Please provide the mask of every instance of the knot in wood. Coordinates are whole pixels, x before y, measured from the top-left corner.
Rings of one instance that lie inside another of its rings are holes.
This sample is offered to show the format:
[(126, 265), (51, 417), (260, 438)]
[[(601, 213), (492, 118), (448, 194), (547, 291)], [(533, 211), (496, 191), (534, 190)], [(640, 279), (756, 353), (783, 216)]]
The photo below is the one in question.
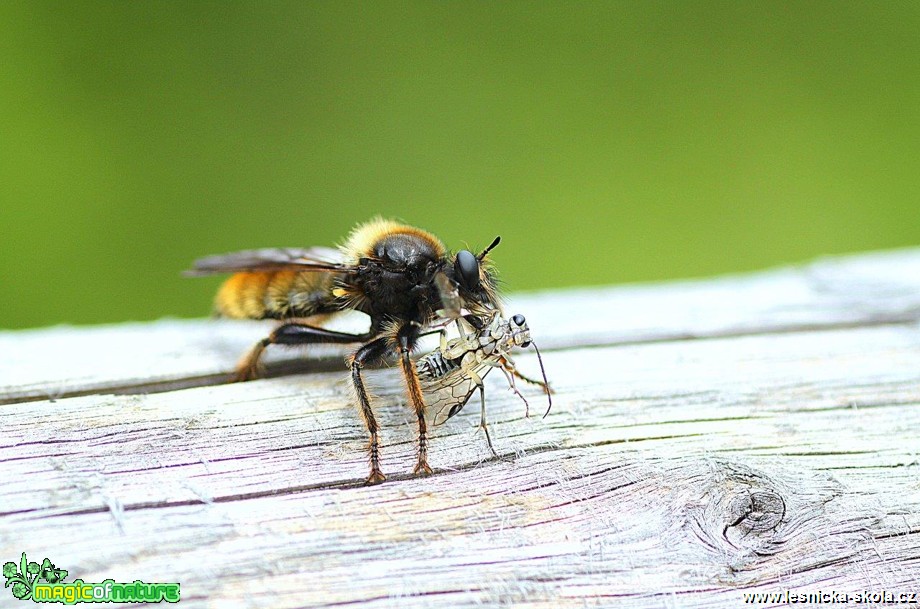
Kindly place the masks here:
[(712, 467), (702, 485), (702, 494), (690, 508), (690, 524), (698, 538), (711, 549), (728, 558), (728, 565), (731, 570), (742, 569), (752, 560), (779, 552), (784, 542), (782, 527), (786, 517), (786, 504), (779, 486), (765, 474), (740, 465), (720, 463)]
[(733, 520), (723, 530), (723, 537), (730, 543), (736, 547), (743, 545), (743, 539), (750, 534), (769, 534), (774, 531), (782, 521), (786, 510), (785, 502), (778, 493), (770, 489), (759, 489), (746, 492), (743, 491), (731, 498), (728, 508), (728, 518)]

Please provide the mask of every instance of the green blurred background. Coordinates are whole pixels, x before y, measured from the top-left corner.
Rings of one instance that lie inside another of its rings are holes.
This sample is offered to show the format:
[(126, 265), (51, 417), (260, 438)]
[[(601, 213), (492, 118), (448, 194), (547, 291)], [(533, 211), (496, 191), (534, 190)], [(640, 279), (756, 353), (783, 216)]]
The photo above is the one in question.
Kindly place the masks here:
[(0, 3), (0, 260), (0, 328), (207, 315), (218, 278), (184, 279), (178, 274), (197, 256), (254, 247), (333, 244), (356, 223), (376, 214), (400, 218), (438, 234), (451, 248), (484, 246), (498, 233), (505, 239), (494, 255), (508, 291), (708, 275), (808, 259), (821, 254), (920, 244), (920, 2), (596, 2), (574, 3), (398, 2), (4, 2)]

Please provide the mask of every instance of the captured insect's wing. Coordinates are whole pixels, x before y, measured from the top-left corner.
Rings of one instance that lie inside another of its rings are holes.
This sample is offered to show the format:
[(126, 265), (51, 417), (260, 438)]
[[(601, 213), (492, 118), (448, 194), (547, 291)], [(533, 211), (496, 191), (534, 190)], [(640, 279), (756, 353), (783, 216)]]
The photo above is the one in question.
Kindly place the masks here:
[[(435, 411), (433, 423), (440, 426), (462, 409), (477, 389), (477, 386), (472, 377), (461, 368), (457, 368), (442, 376), (432, 379), (421, 371), (419, 375), (428, 406)], [(475, 372), (483, 379), (493, 367), (483, 363), (476, 367)]]
[(195, 261), (192, 269), (185, 273), (190, 276), (197, 276), (219, 273), (275, 271), (280, 270), (347, 272), (355, 268), (346, 264), (340, 251), (332, 248), (320, 247), (311, 248), (273, 248), (243, 251), (203, 258)]
[(438, 313), (442, 316), (448, 319), (456, 319), (460, 317), (462, 312), (462, 305), (457, 286), (442, 272), (438, 272), (434, 277), (434, 283), (438, 290), (443, 307)]

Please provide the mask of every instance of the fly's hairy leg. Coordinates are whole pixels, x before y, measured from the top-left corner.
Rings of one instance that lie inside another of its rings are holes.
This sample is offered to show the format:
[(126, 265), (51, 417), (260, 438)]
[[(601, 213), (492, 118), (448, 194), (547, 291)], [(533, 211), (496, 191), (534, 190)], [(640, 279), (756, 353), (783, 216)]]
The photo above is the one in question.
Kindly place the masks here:
[(385, 477), (380, 468), (379, 461), (378, 427), (361, 374), (361, 370), (364, 365), (374, 363), (383, 359), (387, 352), (389, 342), (387, 338), (379, 338), (363, 346), (353, 355), (351, 362), (351, 374), (362, 417), (366, 425), (370, 437), (368, 446), (370, 465), (370, 471), (366, 484), (375, 484), (385, 481)]
[[(267, 337), (256, 344), (238, 365), (234, 380), (241, 381), (257, 378), (260, 373), (260, 361), (263, 351), (271, 344), (299, 345), (314, 344), (344, 344), (365, 342), (372, 338), (372, 334), (354, 334), (338, 332), (305, 324), (290, 322), (280, 326)], [(379, 446), (377, 433), (378, 428), (360, 372), (364, 365), (378, 361), (383, 358), (387, 350), (387, 340), (382, 338), (371, 341), (360, 348), (351, 359), (352, 378), (363, 419), (370, 435), (369, 449), (371, 469), (367, 482), (372, 484), (386, 480), (379, 467)]]
[(338, 332), (304, 324), (290, 322), (282, 325), (277, 328), (267, 337), (256, 343), (250, 351), (241, 359), (236, 368), (232, 380), (236, 382), (252, 380), (258, 378), (262, 375), (261, 357), (266, 348), (272, 344), (299, 345), (329, 343), (345, 344), (367, 342), (372, 336), (368, 334), (362, 335)]
[(268, 345), (273, 342), (269, 338), (265, 338), (256, 343), (239, 361), (231, 378), (232, 382), (243, 382), (260, 378), (264, 372), (261, 362), (261, 356)]
[(418, 443), (419, 447), (418, 461), (413, 471), (415, 475), (431, 475), (432, 470), (427, 461), (427, 426), (425, 418), (425, 403), (423, 397), (422, 390), (415, 364), (410, 357), (410, 353), (417, 340), (417, 329), (412, 324), (407, 324), (398, 332), (398, 338), (400, 349), (400, 363), (409, 398), (417, 416), (419, 431)]

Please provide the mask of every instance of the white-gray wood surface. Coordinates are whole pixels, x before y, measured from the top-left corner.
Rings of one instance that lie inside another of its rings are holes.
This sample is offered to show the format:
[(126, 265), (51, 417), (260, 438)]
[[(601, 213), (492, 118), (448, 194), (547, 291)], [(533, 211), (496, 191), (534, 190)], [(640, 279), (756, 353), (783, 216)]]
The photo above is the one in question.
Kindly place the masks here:
[[(804, 266), (710, 280), (514, 295), (507, 310), (527, 316), (557, 394), (550, 416), (525, 419), (523, 405), (494, 373), (487, 381), (492, 438), (501, 459), (492, 458), (480, 433), (475, 403), (433, 432), (429, 460), (436, 475), (414, 479), (415, 427), (395, 369), (369, 370), (382, 429), (382, 465), (389, 482), (367, 488), (366, 431), (353, 405), (340, 349), (273, 352), (272, 378), (241, 384), (223, 383), (238, 357), (272, 325), (193, 320), (0, 333), (0, 562), (45, 558), (85, 581), (179, 581), (184, 605), (195, 607), (308, 607), (359, 604), (372, 607), (534, 606), (735, 607), (751, 592), (810, 591), (920, 593), (920, 249), (821, 260)], [(542, 412), (544, 397), (525, 386), (533, 412)], [(525, 372), (538, 372), (532, 354), (516, 357)], [(17, 606), (9, 591), (0, 589), (0, 606)]]

